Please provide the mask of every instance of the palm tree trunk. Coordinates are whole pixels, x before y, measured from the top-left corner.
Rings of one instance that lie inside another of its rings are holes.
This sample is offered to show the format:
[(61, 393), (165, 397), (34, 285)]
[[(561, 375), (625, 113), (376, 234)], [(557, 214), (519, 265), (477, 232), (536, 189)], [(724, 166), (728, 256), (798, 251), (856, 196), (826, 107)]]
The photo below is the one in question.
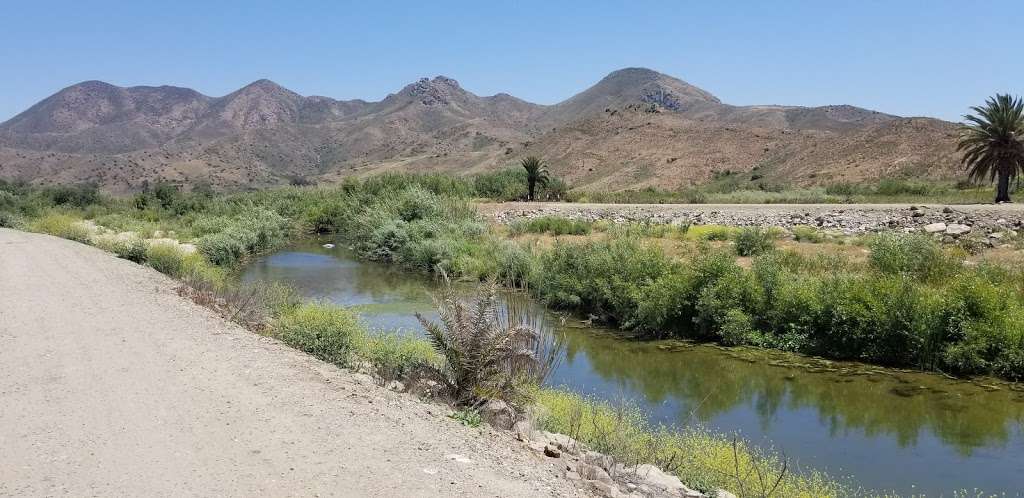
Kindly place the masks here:
[(998, 174), (997, 193), (995, 201), (996, 203), (1003, 202), (1011, 202), (1009, 194), (1009, 183), (1010, 175), (1005, 171), (1000, 171)]
[(534, 195), (535, 191), (536, 181), (532, 179), (528, 179), (528, 201), (533, 201), (534, 199)]

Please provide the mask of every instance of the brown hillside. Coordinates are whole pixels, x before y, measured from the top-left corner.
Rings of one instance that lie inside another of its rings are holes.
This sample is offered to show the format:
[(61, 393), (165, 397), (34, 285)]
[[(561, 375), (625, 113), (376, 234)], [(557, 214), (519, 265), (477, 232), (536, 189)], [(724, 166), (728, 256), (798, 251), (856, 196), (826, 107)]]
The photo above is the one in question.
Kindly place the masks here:
[(595, 85), (558, 104), (543, 107), (503, 94), (483, 98), (467, 91), (449, 77), (422, 78), (378, 102), (301, 96), (268, 80), (257, 81), (223, 97), (209, 97), (189, 89), (168, 86), (123, 88), (92, 80), (66, 88), (0, 125), (0, 177), (25, 179), (37, 183), (94, 181), (114, 192), (137, 190), (144, 180), (180, 182), (207, 180), (222, 188), (250, 188), (281, 184), (300, 177), (316, 181), (334, 181), (347, 175), (389, 171), (444, 171), (470, 173), (508, 166), (529, 153), (545, 157), (554, 172), (580, 188), (621, 189), (649, 186), (676, 188), (706, 181), (718, 171), (753, 171), (776, 183), (806, 185), (903, 175), (945, 177), (955, 174), (954, 124), (928, 118), (904, 118), (846, 105), (816, 107), (727, 105), (707, 91), (650, 69), (628, 68), (611, 73)]

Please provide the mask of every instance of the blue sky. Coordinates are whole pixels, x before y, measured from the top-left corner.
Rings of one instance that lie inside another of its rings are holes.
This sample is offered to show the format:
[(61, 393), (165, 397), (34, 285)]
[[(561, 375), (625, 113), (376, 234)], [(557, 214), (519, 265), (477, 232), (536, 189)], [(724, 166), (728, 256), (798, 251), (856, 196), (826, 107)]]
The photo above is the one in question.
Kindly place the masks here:
[(804, 1), (696, 2), (676, 1), (400, 2), (292, 2), (92, 1), (8, 1), (0, 28), (0, 121), (8, 118), (63, 87), (93, 78), (124, 86), (169, 84), (191, 87), (209, 95), (223, 95), (258, 78), (268, 78), (302, 94), (377, 100), (420, 77), (442, 74), (457, 79), (468, 90), (483, 96), (503, 91), (537, 103), (555, 103), (587, 87), (612, 70), (629, 66), (651, 67), (702, 87), (728, 103), (815, 105), (847, 103), (902, 115), (924, 115), (954, 120), (994, 92), (1022, 93), (1022, 6), (1019, 1)]

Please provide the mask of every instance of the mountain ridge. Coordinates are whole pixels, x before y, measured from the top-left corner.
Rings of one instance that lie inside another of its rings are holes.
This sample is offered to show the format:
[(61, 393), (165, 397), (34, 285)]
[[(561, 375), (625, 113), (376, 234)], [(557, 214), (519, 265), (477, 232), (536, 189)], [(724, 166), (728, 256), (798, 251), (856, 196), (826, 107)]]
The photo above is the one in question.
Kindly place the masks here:
[(210, 97), (192, 89), (167, 85), (121, 87), (92, 79), (62, 89), (0, 125), (0, 177), (19, 178), (38, 183), (93, 181), (114, 192), (137, 190), (144, 180), (187, 183), (203, 179), (223, 188), (252, 188), (286, 183), (300, 177), (315, 181), (334, 181), (348, 175), (400, 170), (469, 173), (505, 167), (524, 155), (535, 154), (548, 158), (552, 171), (584, 188), (675, 188), (700, 183), (725, 170), (743, 172), (755, 169), (779, 183), (808, 184), (907, 174), (950, 175), (956, 166), (950, 135), (954, 124), (926, 118), (906, 118), (848, 105), (818, 106), (732, 106), (702, 88), (653, 70), (633, 67), (617, 70), (573, 96), (552, 105), (535, 104), (505, 93), (478, 97), (447, 75), (419, 79), (377, 101), (300, 95), (268, 79), (257, 80), (221, 97)]

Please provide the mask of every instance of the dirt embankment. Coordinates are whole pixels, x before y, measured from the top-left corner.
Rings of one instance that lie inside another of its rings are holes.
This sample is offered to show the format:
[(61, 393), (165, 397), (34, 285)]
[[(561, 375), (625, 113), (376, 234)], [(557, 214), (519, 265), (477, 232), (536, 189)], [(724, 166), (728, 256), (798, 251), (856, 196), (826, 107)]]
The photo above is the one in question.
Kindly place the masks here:
[(0, 495), (145, 496), (217, 495), (222, 496), (500, 496), (504, 497), (575, 496), (579, 493), (551, 460), (530, 451), (504, 433), (465, 428), (447, 417), (444, 409), (376, 386), (368, 377), (346, 372), (228, 322), (173, 292), (175, 282), (152, 270), (77, 243), (46, 236), (0, 229), (0, 444)]

